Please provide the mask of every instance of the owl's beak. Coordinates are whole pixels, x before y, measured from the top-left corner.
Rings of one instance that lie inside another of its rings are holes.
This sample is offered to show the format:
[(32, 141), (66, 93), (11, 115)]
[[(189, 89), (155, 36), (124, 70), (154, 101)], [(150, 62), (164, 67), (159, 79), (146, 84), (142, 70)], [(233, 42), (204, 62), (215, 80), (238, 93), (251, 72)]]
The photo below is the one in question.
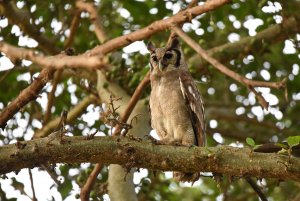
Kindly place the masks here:
[(166, 64), (165, 66), (162, 61), (157, 62), (160, 64), (158, 66), (160, 71), (162, 71), (166, 68)]

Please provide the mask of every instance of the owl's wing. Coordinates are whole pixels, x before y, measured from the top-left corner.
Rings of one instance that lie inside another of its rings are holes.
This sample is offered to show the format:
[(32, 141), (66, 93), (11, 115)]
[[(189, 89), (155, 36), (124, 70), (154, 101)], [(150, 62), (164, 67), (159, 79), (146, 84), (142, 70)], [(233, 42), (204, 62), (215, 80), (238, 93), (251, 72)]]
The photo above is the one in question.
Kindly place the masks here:
[(152, 118), (151, 114), (151, 110), (150, 103), (149, 103), (148, 107), (149, 117), (150, 115), (149, 122), (150, 127), (152, 127), (152, 119), (150, 118)]
[(204, 105), (203, 100), (199, 91), (192, 77), (189, 73), (184, 71), (179, 77), (179, 80), (182, 93), (186, 103), (186, 105), (190, 114), (190, 118), (193, 128), (195, 136), (196, 141), (196, 145), (201, 146), (205, 146), (205, 131), (206, 127), (205, 126)]

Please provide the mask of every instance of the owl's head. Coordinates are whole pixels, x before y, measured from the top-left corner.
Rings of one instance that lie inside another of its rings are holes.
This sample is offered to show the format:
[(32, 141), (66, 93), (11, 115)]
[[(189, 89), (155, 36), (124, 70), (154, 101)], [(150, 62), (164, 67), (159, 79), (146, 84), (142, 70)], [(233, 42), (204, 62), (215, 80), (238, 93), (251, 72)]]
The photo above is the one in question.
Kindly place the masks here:
[(152, 42), (148, 42), (147, 49), (149, 50), (150, 54), (150, 60), (151, 72), (154, 73), (160, 73), (158, 74), (165, 72), (180, 69), (187, 69), (184, 59), (180, 45), (179, 41), (177, 37), (175, 37), (170, 40), (168, 44), (164, 47), (158, 48), (155, 47)]

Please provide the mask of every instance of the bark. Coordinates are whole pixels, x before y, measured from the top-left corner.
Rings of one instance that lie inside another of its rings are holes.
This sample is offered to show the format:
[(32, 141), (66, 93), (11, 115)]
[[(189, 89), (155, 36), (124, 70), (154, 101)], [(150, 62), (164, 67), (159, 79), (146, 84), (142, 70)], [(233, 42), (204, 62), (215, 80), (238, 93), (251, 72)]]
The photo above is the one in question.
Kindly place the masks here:
[[(134, 167), (166, 171), (197, 172), (213, 172), (228, 175), (241, 177), (248, 176), (254, 176), (260, 178), (275, 178), (283, 180), (289, 179), (300, 180), (300, 159), (296, 157), (273, 153), (260, 153), (254, 152), (249, 148), (237, 148), (228, 146), (206, 147), (190, 147), (163, 145), (156, 145), (137, 138), (133, 139), (126, 137), (96, 137), (92, 140), (88, 140), (84, 137), (65, 137), (62, 144), (59, 138), (51, 141), (49, 137), (30, 141), (7, 145), (0, 148), (0, 173), (3, 174), (13, 171), (17, 171), (23, 168), (30, 168), (49, 163), (65, 163), (72, 164), (89, 162), (94, 163), (100, 162), (104, 164), (118, 164), (129, 170)], [(114, 188), (114, 192), (118, 191)]]

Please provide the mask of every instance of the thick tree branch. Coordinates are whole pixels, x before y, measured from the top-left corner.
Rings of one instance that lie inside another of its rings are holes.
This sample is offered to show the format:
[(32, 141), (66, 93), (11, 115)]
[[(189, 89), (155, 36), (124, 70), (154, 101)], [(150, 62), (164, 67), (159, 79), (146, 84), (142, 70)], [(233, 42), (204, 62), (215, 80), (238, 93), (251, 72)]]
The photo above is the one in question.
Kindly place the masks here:
[(58, 69), (67, 67), (72, 68), (82, 67), (91, 68), (97, 68), (105, 66), (105, 62), (103, 62), (102, 57), (106, 54), (112, 51), (125, 46), (135, 41), (145, 39), (158, 32), (169, 28), (177, 24), (189, 21), (196, 16), (215, 9), (229, 2), (229, 0), (211, 0), (202, 5), (187, 9), (169, 18), (163, 20), (157, 21), (146, 27), (126, 35), (121, 36), (113, 39), (81, 55), (75, 56), (55, 55), (57, 56), (48, 57), (38, 54), (34, 51), (28, 50), (21, 48), (17, 48), (3, 42), (0, 43), (0, 51), (4, 52), (8, 57), (23, 59), (27, 59), (44, 67), (54, 68)]
[(230, 2), (229, 0), (211, 0), (201, 5), (197, 6), (185, 10), (180, 12), (173, 16), (162, 20), (156, 21), (144, 28), (122, 36), (113, 39), (107, 42), (102, 45), (95, 47), (91, 52), (92, 55), (99, 54), (105, 54), (112, 51), (130, 44), (132, 42), (145, 39), (156, 33), (164, 30), (170, 28), (175, 25), (191, 21), (195, 17), (204, 13), (214, 10), (223, 5)]
[(248, 148), (236, 148), (227, 146), (209, 147), (196, 147), (190, 148), (186, 147), (163, 145), (156, 145), (136, 139), (134, 140), (122, 137), (96, 137), (92, 140), (87, 140), (83, 137), (64, 137), (64, 144), (61, 144), (59, 138), (49, 142), (49, 138), (43, 138), (25, 142), (19, 142), (17, 146), (13, 144), (0, 147), (0, 172), (2, 174), (28, 167), (35, 167), (41, 164), (48, 163), (78, 163), (87, 162), (109, 164), (119, 164), (126, 168), (138, 167), (166, 171), (197, 172), (212, 172), (240, 177), (247, 176), (253, 176), (261, 178), (275, 178), (285, 180), (287, 179), (300, 180), (300, 159), (295, 157), (290, 157), (274, 153), (257, 153)]
[(33, 50), (22, 48), (15, 47), (11, 45), (4, 42), (0, 42), (0, 51), (6, 54), (6, 56), (10, 58), (11, 59), (26, 59), (40, 65), (45, 68), (59, 69), (68, 68), (78, 68), (82, 67), (89, 68), (100, 68), (106, 66), (106, 65), (102, 60), (102, 56), (91, 56), (90, 54), (86, 54), (75, 56), (69, 56), (64, 54), (60, 54), (53, 56), (45, 56)]

